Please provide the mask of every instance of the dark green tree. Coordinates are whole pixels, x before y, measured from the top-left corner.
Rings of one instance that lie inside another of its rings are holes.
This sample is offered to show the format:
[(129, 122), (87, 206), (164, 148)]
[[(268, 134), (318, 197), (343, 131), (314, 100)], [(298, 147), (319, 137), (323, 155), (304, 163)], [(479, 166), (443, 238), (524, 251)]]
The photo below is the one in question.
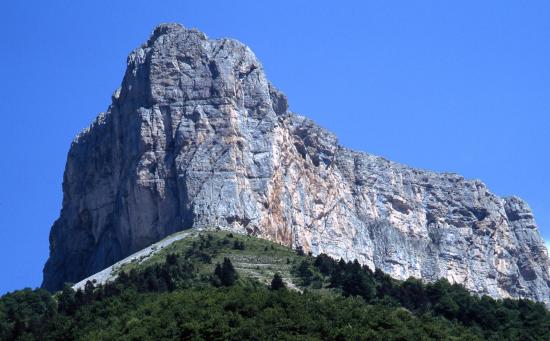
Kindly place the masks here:
[(214, 283), (224, 286), (229, 286), (233, 285), (237, 278), (237, 274), (229, 258), (225, 257), (223, 262), (221, 265), (218, 263), (215, 268), (214, 275), (215, 278)]
[(72, 315), (76, 310), (75, 292), (72, 288), (70, 284), (65, 284), (65, 285), (58, 299), (58, 311), (63, 314)]
[(86, 304), (89, 303), (94, 300), (94, 292), (95, 288), (93, 283), (92, 282), (88, 280), (85, 284), (84, 289), (84, 301)]
[(316, 257), (314, 264), (319, 270), (322, 274), (326, 276), (330, 276), (334, 271), (337, 265), (336, 261), (335, 261), (327, 255), (325, 254), (321, 254)]
[(166, 265), (173, 265), (177, 264), (178, 260), (178, 255), (173, 253), (169, 253), (166, 257)]
[(348, 262), (345, 267), (346, 270), (342, 280), (342, 289), (345, 296), (361, 296), (368, 302), (376, 296), (374, 277), (369, 269), (361, 266), (356, 259), (354, 262)]
[(298, 275), (302, 280), (302, 284), (306, 286), (310, 284), (313, 276), (313, 272), (311, 271), (309, 262), (307, 260), (303, 260), (299, 265), (296, 270), (296, 271)]
[(233, 245), (233, 249), (240, 250), (245, 250), (245, 247), (244, 242), (237, 240), (235, 240)]
[(273, 290), (278, 290), (286, 288), (286, 286), (281, 275), (279, 273), (275, 273), (275, 274), (271, 282), (270, 289)]
[(401, 284), (401, 289), (400, 300), (404, 306), (408, 309), (413, 310), (417, 310), (422, 307), (426, 305), (428, 299), (423, 286), (422, 282), (418, 279), (410, 277), (405, 281)]

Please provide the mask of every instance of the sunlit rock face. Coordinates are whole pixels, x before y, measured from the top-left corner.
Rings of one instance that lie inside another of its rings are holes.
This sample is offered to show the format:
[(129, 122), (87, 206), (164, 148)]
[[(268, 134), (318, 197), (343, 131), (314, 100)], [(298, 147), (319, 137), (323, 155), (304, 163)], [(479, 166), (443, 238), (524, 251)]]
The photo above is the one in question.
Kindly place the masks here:
[(301, 246), (314, 254), (324, 253), (348, 260), (356, 259), (372, 268), (379, 268), (396, 278), (403, 279), (413, 276), (429, 280), (443, 277), (466, 286), (474, 292), (499, 297), (523, 297), (548, 302), (550, 277), (547, 251), (540, 237), (532, 214), (526, 203), (515, 197), (501, 198), (493, 194), (480, 181), (471, 181), (454, 174), (442, 174), (411, 168), (376, 156), (350, 150), (339, 145), (335, 136), (309, 120), (288, 111), (286, 97), (269, 83), (260, 63), (248, 47), (231, 39), (210, 40), (203, 33), (174, 24), (158, 26), (148, 41), (129, 55), (127, 70), (120, 88), (113, 94), (111, 107), (74, 139), (68, 156), (63, 185), (64, 197), (62, 210), (50, 233), (51, 253), (44, 271), (44, 288), (60, 289), (64, 282), (75, 282), (170, 234), (183, 229), (215, 226), (255, 235), (293, 247)]

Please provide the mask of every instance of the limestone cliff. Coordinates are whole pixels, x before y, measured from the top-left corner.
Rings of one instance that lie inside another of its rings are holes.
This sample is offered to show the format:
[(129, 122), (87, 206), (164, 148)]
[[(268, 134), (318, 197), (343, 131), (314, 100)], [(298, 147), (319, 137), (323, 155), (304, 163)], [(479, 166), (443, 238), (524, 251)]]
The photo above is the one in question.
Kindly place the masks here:
[(410, 168), (369, 154), (353, 151), (339, 145), (335, 136), (309, 120), (288, 111), (286, 97), (269, 83), (259, 62), (249, 48), (232, 39), (209, 40), (203, 33), (174, 24), (158, 26), (148, 41), (129, 55), (127, 70), (120, 88), (113, 94), (111, 107), (74, 139), (69, 153), (63, 183), (64, 198), (62, 211), (51, 232), (51, 254), (44, 271), (44, 288), (57, 289), (65, 282), (75, 282), (172, 233), (183, 229), (216, 226), (249, 233), (290, 246), (349, 260), (356, 258), (372, 268), (377, 267), (399, 279), (415, 276), (430, 280), (442, 277), (463, 284), (472, 291), (498, 297), (523, 297), (550, 302), (550, 263), (532, 214), (526, 203), (515, 197), (501, 198), (493, 194), (480, 181), (471, 181), (454, 174), (442, 174)]

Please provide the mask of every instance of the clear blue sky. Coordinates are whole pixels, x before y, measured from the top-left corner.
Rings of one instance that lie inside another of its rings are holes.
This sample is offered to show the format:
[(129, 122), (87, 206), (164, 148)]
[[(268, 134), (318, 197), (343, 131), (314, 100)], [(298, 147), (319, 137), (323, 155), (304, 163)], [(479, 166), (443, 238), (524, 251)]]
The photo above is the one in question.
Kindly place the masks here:
[(122, 80), (127, 53), (147, 39), (154, 26), (162, 22), (179, 22), (185, 26), (198, 28), (211, 37), (233, 37), (249, 45), (261, 60), (271, 81), (288, 95), (291, 109), (315, 120), (338, 135), (342, 144), (421, 168), (461, 173), (468, 178), (482, 179), (498, 195), (520, 195), (531, 203), (544, 238), (550, 239), (550, 1), (315, 1), (24, 1), (4, 1), (0, 15), (0, 25), (3, 36), (0, 47), (1, 145), (0, 169), (2, 182), (0, 193), (0, 292), (40, 284), (42, 267), (47, 257), (49, 230), (61, 207), (61, 184), (66, 155), (72, 138), (99, 113), (107, 108), (112, 93)]

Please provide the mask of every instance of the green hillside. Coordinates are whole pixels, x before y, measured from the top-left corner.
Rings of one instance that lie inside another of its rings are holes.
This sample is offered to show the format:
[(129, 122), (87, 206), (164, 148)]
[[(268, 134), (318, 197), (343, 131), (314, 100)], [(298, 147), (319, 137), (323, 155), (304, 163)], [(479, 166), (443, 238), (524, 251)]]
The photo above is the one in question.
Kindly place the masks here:
[(173, 243), (141, 262), (134, 262), (120, 268), (117, 272), (127, 272), (157, 264), (162, 264), (168, 254), (182, 255), (187, 259), (192, 260), (196, 271), (196, 279), (205, 281), (211, 276), (216, 263), (221, 263), (225, 257), (229, 258), (239, 274), (245, 279), (254, 279), (268, 285), (276, 272), (280, 272), (290, 288), (299, 289), (293, 284), (298, 279), (292, 273), (292, 267), (301, 257), (289, 248), (257, 238), (218, 230), (201, 232), (194, 232), (191, 236)]
[(0, 340), (228, 340), (458, 340), (550, 340), (550, 314), (542, 304), (523, 300), (498, 300), (470, 295), (463, 287), (441, 280), (427, 285), (415, 279), (396, 281), (379, 271), (373, 272), (355, 262), (336, 261), (324, 255), (312, 257), (263, 240), (222, 231), (204, 231), (194, 233), (163, 248), (149, 257), (137, 260), (118, 269), (116, 280), (103, 284), (88, 282), (83, 290), (73, 291), (69, 285), (61, 292), (52, 295), (46, 291), (26, 289), (4, 295), (0, 300)]

